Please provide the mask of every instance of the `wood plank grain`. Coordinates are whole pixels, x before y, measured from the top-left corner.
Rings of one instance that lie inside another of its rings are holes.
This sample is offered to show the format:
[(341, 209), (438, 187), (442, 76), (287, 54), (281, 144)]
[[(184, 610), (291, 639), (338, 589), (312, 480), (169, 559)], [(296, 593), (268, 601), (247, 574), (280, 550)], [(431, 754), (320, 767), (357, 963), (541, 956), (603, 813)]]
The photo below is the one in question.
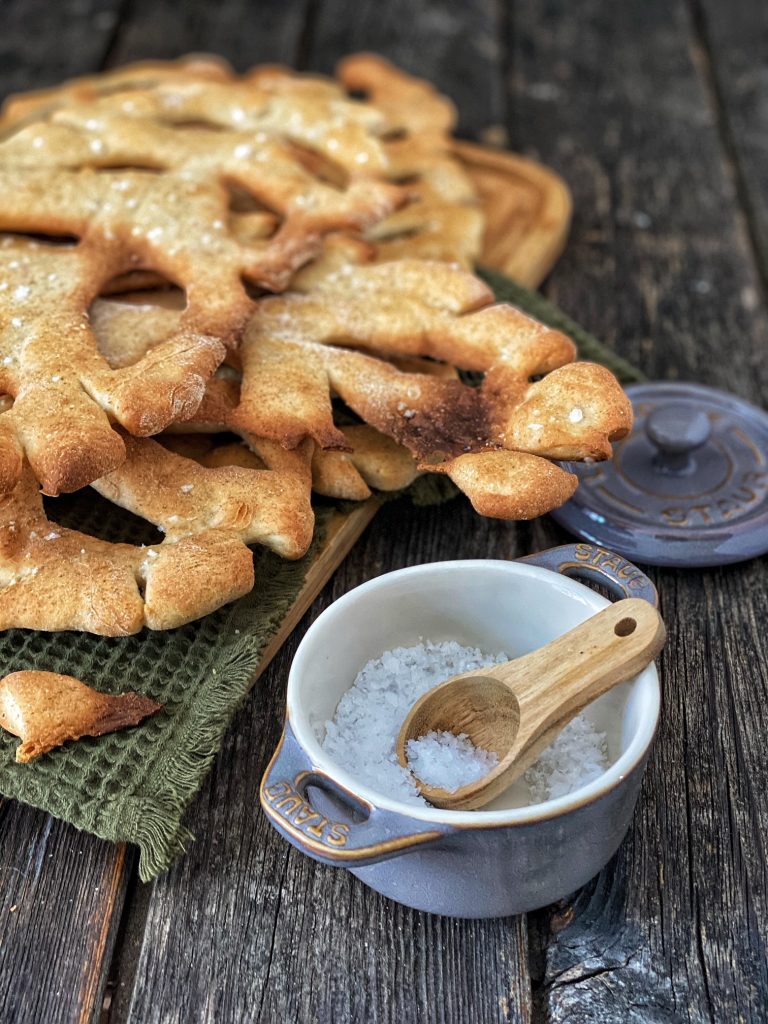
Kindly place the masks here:
[[(515, 143), (561, 171), (573, 191), (576, 212), (569, 246), (548, 290), (562, 307), (654, 377), (684, 377), (727, 388), (759, 402), (766, 395), (768, 322), (738, 201), (720, 145), (708, 88), (692, 58), (691, 23), (683, 3), (608, 4), (587, 0), (576, 8), (531, 0), (512, 7), (513, 80), (509, 103)], [(703, 572), (655, 571), (670, 639), (663, 657), (664, 697), (661, 727), (630, 837), (608, 868), (575, 898), (534, 917), (535, 1008), (549, 1022), (763, 1021), (768, 992), (765, 943), (768, 915), (764, 838), (768, 817), (768, 772), (760, 739), (768, 724), (768, 679), (765, 637), (754, 625), (768, 597), (766, 559), (742, 566)], [(565, 536), (544, 520), (533, 527), (533, 545), (544, 548)]]
[(125, 878), (133, 866), (133, 855), (123, 847), (106, 843), (22, 805), (7, 800), (0, 807), (0, 1020), (17, 1023), (90, 1022), (101, 1003), (101, 996), (125, 892)]
[(465, 0), (461, 3), (430, 0), (414, 3), (409, 0), (356, 0), (352, 8), (347, 0), (323, 0), (316, 15), (312, 40), (308, 52), (308, 67), (330, 73), (337, 62), (345, 54), (365, 50), (373, 50), (394, 61), (407, 71), (426, 78), (454, 100), (459, 110), (459, 134), (500, 144), (504, 142), (504, 107), (502, 51), (499, 42), (498, 5), (492, 0)]
[(747, 216), (748, 226), (759, 261), (764, 289), (768, 290), (768, 118), (768, 67), (765, 56), (768, 51), (768, 7), (757, 0), (741, 0), (725, 5), (708, 0), (689, 0), (694, 27), (697, 33), (695, 55), (713, 90), (721, 134), (732, 165), (732, 174)]
[[(104, 843), (26, 806), (0, 801), (0, 1020), (19, 1024), (89, 1022), (98, 1012), (128, 878), (135, 858), (123, 848)], [(13, 0), (3, 5), (3, 30), (0, 36), (0, 95), (51, 85), (64, 78), (98, 70), (113, 40), (122, 4), (116, 0), (69, 0), (53, 5), (35, 0)]]
[(41, 0), (6, 0), (2, 6), (2, 32), (0, 36), (0, 99), (12, 92), (43, 88), (56, 84), (62, 80), (98, 69), (117, 29), (123, 0), (64, 0), (54, 5)]
[[(514, 31), (516, 67), (510, 101), (515, 144), (560, 172), (574, 193), (575, 214), (570, 242), (548, 294), (610, 345), (618, 346), (652, 378), (677, 376), (735, 390), (759, 404), (768, 384), (766, 318), (759, 306), (758, 282), (732, 182), (726, 173), (707, 93), (689, 54), (690, 24), (681, 3), (613, 6), (589, 5), (590, 16), (576, 20), (565, 8), (553, 14), (539, 0), (530, 0), (518, 10)], [(605, 50), (614, 54), (610, 61), (602, 60)]]
[(417, 509), (400, 500), (383, 508), (255, 688), (228, 735), (224, 748), (188, 820), (199, 839), (180, 863), (156, 882), (138, 915), (143, 941), (134, 979), (116, 997), (111, 1021), (147, 1024), (169, 1020), (282, 1022), (367, 1022), (466, 1024), (530, 1020), (530, 988), (527, 977), (525, 928), (521, 919), (460, 922), (419, 914), (378, 897), (344, 871), (324, 867), (294, 852), (270, 827), (258, 808), (258, 783), (281, 730), (286, 676), (295, 648), (308, 623), (334, 599), (370, 577), (399, 566), (454, 555), (509, 557), (518, 553), (517, 532), (507, 524), (479, 520), (462, 498), (439, 509)]
[(172, 0), (135, 0), (130, 3), (121, 23), (119, 37), (110, 55), (110, 66), (145, 59), (170, 59), (194, 52), (219, 54), (231, 62), (237, 70), (243, 71), (254, 64), (266, 62), (295, 64), (301, 55), (304, 27), (311, 0), (261, 0), (257, 3), (246, 0), (230, 0), (212, 3), (207, 0), (188, 0), (181, 5)]

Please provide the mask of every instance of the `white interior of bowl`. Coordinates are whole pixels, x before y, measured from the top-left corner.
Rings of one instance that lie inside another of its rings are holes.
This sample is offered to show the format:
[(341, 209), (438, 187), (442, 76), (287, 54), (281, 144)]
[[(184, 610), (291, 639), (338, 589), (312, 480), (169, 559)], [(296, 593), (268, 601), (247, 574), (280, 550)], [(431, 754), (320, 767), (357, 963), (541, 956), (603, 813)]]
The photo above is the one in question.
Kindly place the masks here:
[(610, 765), (599, 778), (568, 795), (542, 804), (520, 806), (523, 790), (514, 786), (482, 811), (448, 811), (402, 803), (368, 787), (330, 760), (321, 748), (326, 720), (333, 717), (338, 702), (365, 663), (390, 649), (430, 641), (452, 640), (490, 652), (504, 651), (512, 658), (534, 650), (580, 623), (608, 604), (607, 600), (581, 583), (541, 568), (513, 562), (488, 560), (429, 563), (380, 576), (349, 592), (323, 612), (306, 633), (298, 649), (289, 676), (287, 707), (295, 734), (315, 765), (369, 802), (419, 819), (492, 824), (521, 822), (560, 813), (593, 798), (617, 783), (637, 765), (652, 742), (659, 711), (660, 696), (656, 669), (652, 664), (634, 679), (594, 702), (587, 712), (596, 727), (607, 733)]

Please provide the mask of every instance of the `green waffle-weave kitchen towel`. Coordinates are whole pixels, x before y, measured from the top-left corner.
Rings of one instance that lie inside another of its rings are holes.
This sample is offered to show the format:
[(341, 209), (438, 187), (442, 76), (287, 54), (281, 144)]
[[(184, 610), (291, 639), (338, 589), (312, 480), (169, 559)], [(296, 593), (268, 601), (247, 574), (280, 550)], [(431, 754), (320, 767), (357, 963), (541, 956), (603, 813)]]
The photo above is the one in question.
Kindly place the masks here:
[[(75, 675), (102, 691), (114, 692), (135, 689), (162, 703), (165, 709), (135, 729), (69, 744), (24, 766), (13, 761), (17, 740), (0, 730), (0, 794), (28, 803), (108, 840), (135, 843), (140, 847), (139, 876), (146, 881), (168, 868), (192, 836), (182, 823), (185, 811), (204, 780), (232, 718), (248, 690), (263, 651), (300, 589), (312, 555), (290, 564), (258, 548), (255, 555), (256, 587), (250, 595), (202, 620), (171, 632), (145, 632), (129, 638), (104, 638), (70, 632), (54, 634), (12, 629), (0, 635), (0, 663), (5, 671), (38, 668)], [(64, 525), (109, 539), (140, 543), (158, 542), (153, 527), (107, 502), (88, 489), (55, 501), (50, 514)], [(575, 338), (582, 357), (606, 364), (626, 383), (641, 379), (641, 375), (540, 296), (522, 288), (496, 272), (483, 272), (499, 299), (510, 301)], [(441, 478), (423, 478), (413, 487), (412, 498), (421, 504), (442, 500), (446, 494)], [(319, 509), (319, 531), (328, 510)]]

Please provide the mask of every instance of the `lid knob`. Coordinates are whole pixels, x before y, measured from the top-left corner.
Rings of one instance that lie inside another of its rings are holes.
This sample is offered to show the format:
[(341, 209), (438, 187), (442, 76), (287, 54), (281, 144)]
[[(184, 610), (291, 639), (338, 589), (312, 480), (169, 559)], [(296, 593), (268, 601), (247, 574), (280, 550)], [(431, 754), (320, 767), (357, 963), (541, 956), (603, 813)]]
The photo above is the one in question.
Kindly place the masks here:
[(684, 475), (693, 472), (695, 468), (695, 461), (691, 454), (706, 443), (711, 433), (711, 424), (708, 416), (703, 411), (690, 409), (690, 405), (668, 403), (658, 407), (646, 418), (645, 429), (647, 436), (657, 450), (654, 460), (654, 466), (661, 472), (679, 475)]

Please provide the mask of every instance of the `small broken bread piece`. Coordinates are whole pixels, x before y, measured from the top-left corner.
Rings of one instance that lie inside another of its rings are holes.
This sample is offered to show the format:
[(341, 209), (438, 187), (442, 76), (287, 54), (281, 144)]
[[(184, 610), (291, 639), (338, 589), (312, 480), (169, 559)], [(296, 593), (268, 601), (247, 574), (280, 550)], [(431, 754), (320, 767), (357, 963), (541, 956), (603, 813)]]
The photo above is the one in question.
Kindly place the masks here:
[[(316, 447), (313, 455), (312, 466), (313, 489), (324, 496), (351, 500), (361, 500), (353, 496), (356, 489), (362, 498), (370, 496), (370, 489), (386, 492), (401, 490), (410, 485), (419, 474), (414, 458), (408, 450), (366, 423), (340, 427), (349, 447), (349, 452), (330, 451)], [(334, 471), (338, 457), (345, 460), (343, 468)]]
[(74, 677), (46, 671), (17, 671), (0, 679), (0, 727), (23, 740), (16, 750), (15, 761), (25, 763), (67, 742), (86, 736), (99, 736), (136, 725), (162, 709), (163, 705), (134, 692), (115, 695), (100, 693)]
[(387, 492), (401, 490), (409, 486), (419, 474), (415, 460), (408, 450), (366, 423), (340, 427), (348, 445), (348, 451), (325, 450), (315, 445), (312, 460), (312, 488), (315, 493), (335, 499), (357, 501), (364, 500), (371, 496), (372, 490)]

